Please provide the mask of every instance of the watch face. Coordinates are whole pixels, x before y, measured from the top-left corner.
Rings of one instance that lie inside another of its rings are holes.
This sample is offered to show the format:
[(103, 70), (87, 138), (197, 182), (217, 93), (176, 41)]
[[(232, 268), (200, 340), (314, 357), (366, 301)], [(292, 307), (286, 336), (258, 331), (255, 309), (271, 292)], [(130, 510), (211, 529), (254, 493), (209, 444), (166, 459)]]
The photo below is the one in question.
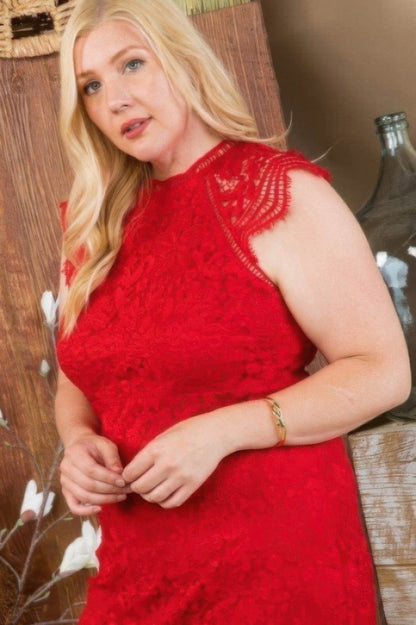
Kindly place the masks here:
[(59, 50), (60, 36), (74, 6), (76, 0), (24, 0), (18, 3), (14, 0), (2, 0), (2, 13), (1, 20), (5, 22), (5, 28), (0, 30), (0, 57), (8, 58), (31, 57), (51, 54)]

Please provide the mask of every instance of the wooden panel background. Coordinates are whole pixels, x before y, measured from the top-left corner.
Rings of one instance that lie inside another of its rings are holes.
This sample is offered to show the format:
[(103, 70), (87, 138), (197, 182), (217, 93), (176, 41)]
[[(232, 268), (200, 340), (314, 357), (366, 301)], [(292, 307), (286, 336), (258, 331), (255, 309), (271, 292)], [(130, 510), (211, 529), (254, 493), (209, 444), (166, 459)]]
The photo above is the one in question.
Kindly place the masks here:
[(287, 146), (284, 137), (285, 128), (280, 101), (279, 92), (271, 58), (267, 36), (259, 3), (253, 2), (236, 7), (232, 7), (193, 16), (194, 23), (205, 36), (213, 48), (235, 78), (256, 120), (262, 136), (269, 136), (275, 134), (283, 139), (278, 144), (282, 149)]
[(389, 625), (413, 625), (416, 621), (416, 423), (405, 424), (385, 423), (377, 427), (365, 428), (351, 435), (349, 440), (358, 481), (363, 509), (380, 587), (386, 618)]
[[(39, 303), (42, 292), (48, 290), (57, 291), (60, 232), (57, 208), (59, 202), (67, 196), (71, 175), (60, 145), (57, 128), (59, 84), (57, 55), (12, 60), (0, 58), (0, 400), (0, 408), (11, 427), (27, 444), (45, 470), (49, 467), (57, 441), (53, 418), (53, 402), (44, 379), (39, 376), (39, 366), (42, 359), (53, 360), (53, 349), (43, 322)], [(280, 134), (284, 131), (279, 99), (259, 4), (254, 2), (195, 17), (195, 22), (236, 77), (257, 119), (262, 134)], [(1, 445), (0, 450), (0, 528), (13, 525), (18, 515), (26, 482), (36, 474), (25, 453)], [(80, 533), (80, 520), (58, 526), (41, 545), (36, 556), (27, 591), (49, 578), (60, 562), (66, 545)], [(58, 584), (50, 597), (18, 625), (25, 625), (58, 618), (71, 602), (84, 598), (85, 574), (77, 574)], [(5, 567), (0, 565), (0, 625), (6, 623), (8, 607), (12, 598), (12, 581)], [(26, 552), (31, 529), (28, 523), (13, 541), (8, 556), (17, 569)], [(59, 495), (50, 520), (57, 518), (66, 508)], [(0, 443), (7, 439), (5, 431), (0, 428)]]
[[(69, 187), (68, 170), (59, 147), (57, 120), (59, 81), (56, 56), (38, 58), (1, 61), (0, 66), (0, 285), (0, 408), (11, 427), (31, 449), (45, 472), (49, 468), (58, 441), (53, 420), (53, 403), (45, 380), (39, 374), (40, 361), (44, 358), (53, 363), (53, 349), (43, 319), (39, 304), (42, 292), (48, 290), (57, 291), (60, 238), (57, 210), (58, 202), (67, 194)], [(1, 498), (0, 527), (11, 527), (18, 515), (26, 482), (33, 477), (39, 482), (32, 463), (22, 451), (2, 447), (0, 451), (1, 483)], [(27, 590), (28, 594), (38, 585), (48, 580), (60, 563), (65, 547), (80, 531), (80, 521), (62, 524), (41, 543), (37, 551)], [(85, 574), (80, 574), (61, 582), (52, 596), (55, 600), (40, 605), (22, 623), (40, 622), (58, 617), (71, 601), (68, 597), (83, 597)], [(8, 556), (18, 570), (25, 556), (33, 524), (27, 524), (12, 542)], [(0, 619), (6, 620), (11, 598), (10, 590), (3, 602)], [(60, 496), (51, 518), (57, 518), (66, 508)], [(3, 566), (0, 570), (0, 590), (7, 575)], [(12, 440), (0, 429), (0, 436), (6, 440)]]

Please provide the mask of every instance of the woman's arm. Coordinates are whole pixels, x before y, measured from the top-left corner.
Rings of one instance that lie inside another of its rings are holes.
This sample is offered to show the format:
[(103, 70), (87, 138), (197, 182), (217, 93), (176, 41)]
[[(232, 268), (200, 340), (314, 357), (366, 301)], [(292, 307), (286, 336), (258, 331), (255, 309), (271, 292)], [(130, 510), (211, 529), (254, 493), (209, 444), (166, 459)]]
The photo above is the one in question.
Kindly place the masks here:
[(406, 345), (396, 312), (366, 240), (354, 217), (330, 185), (323, 180), (301, 170), (292, 173), (292, 199), (289, 215), (272, 229), (261, 234), (252, 241), (253, 248), (264, 271), (276, 283), (293, 315), (305, 332), (329, 362), (327, 366), (302, 382), (273, 395), (280, 404), (287, 421), (287, 444), (306, 444), (325, 440), (352, 430), (375, 416), (405, 401), (410, 393), (410, 370)]
[[(400, 325), (389, 295), (361, 230), (352, 214), (328, 183), (304, 171), (296, 171), (291, 175), (292, 193), (289, 214), (272, 228), (251, 240), (261, 268), (278, 287), (297, 322), (330, 363), (308, 378), (272, 395), (281, 406), (287, 429), (287, 445), (293, 445), (317, 443), (344, 434), (386, 410), (405, 401), (410, 391), (410, 371), (406, 345)], [(262, 399), (226, 407), (182, 421), (157, 437), (141, 450), (123, 472), (123, 476), (133, 489), (149, 501), (156, 502), (165, 507), (177, 506), (184, 502), (212, 472), (223, 457), (238, 450), (266, 448), (276, 444), (278, 437), (271, 416), (270, 406)]]
[(91, 406), (81, 391), (67, 378), (63, 372), (59, 370), (55, 407), (57, 429), (64, 446), (64, 456), (60, 466), (62, 490), (70, 509), (74, 514), (83, 515), (89, 515), (98, 512), (102, 504), (122, 501), (129, 491), (121, 475), (123, 469), (116, 445), (98, 434), (98, 422)]
[(60, 369), (58, 372), (57, 389), (55, 403), (55, 412), (57, 429), (65, 449), (77, 440), (82, 437), (97, 433), (98, 429), (98, 421), (91, 406), (83, 394), (68, 378)]

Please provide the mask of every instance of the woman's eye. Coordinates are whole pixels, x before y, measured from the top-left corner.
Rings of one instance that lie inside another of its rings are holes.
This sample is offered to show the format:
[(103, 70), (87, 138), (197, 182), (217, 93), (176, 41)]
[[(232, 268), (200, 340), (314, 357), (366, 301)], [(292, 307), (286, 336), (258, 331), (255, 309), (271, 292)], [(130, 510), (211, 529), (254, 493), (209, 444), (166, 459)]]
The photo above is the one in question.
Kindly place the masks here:
[(98, 81), (91, 81), (84, 86), (83, 89), (84, 94), (88, 95), (92, 95), (94, 93), (99, 89), (101, 85)]
[(126, 63), (125, 68), (128, 71), (134, 71), (138, 69), (143, 65), (143, 61), (139, 59), (132, 59)]

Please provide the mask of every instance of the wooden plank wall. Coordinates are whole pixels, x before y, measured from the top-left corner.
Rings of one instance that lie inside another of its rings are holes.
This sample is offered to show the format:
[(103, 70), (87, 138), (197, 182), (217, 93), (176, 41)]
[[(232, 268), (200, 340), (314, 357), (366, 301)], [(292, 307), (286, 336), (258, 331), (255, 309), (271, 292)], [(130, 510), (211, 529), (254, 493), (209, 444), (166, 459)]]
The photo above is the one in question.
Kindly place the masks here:
[(281, 106), (278, 86), (275, 75), (261, 9), (259, 2), (252, 2), (236, 7), (232, 7), (193, 16), (194, 23), (203, 34), (234, 77), (250, 108), (257, 122), (261, 136), (270, 136), (274, 134), (282, 138), (277, 145), (283, 149), (286, 147), (285, 128)]
[(368, 427), (350, 435), (349, 440), (358, 481), (363, 509), (377, 572), (387, 623), (391, 625), (414, 625), (416, 621), (416, 423), (404, 424), (386, 423), (377, 427)]
[[(44, 358), (53, 363), (53, 348), (46, 330), (39, 304), (42, 292), (48, 290), (57, 291), (60, 236), (57, 209), (58, 202), (66, 196), (69, 188), (68, 168), (59, 146), (57, 123), (59, 80), (56, 56), (38, 58), (0, 61), (0, 370), (0, 408), (12, 428), (31, 449), (45, 473), (50, 465), (58, 442), (53, 419), (53, 404), (46, 381), (39, 375), (40, 362)], [(26, 482), (32, 478), (39, 480), (33, 465), (26, 454), (21, 451), (1, 446), (0, 451), (1, 491), (0, 527), (12, 527), (18, 515)], [(48, 580), (59, 565), (66, 545), (80, 533), (80, 522), (76, 520), (70, 524), (61, 524), (40, 543), (26, 592), (32, 592), (35, 586)], [(85, 576), (81, 574), (59, 583), (53, 595), (53, 601), (39, 605), (22, 624), (57, 618), (70, 603), (72, 597), (83, 597)], [(34, 526), (28, 523), (16, 536), (7, 555), (16, 568), (20, 570)], [(11, 588), (6, 585), (8, 595), (1, 597), (1, 618), (5, 623), (12, 598)], [(50, 520), (57, 518), (67, 509), (60, 496)], [(0, 567), (0, 596), (8, 578), (6, 568)], [(0, 441), (15, 442), (0, 429)], [(60, 491), (56, 481), (54, 491)]]

